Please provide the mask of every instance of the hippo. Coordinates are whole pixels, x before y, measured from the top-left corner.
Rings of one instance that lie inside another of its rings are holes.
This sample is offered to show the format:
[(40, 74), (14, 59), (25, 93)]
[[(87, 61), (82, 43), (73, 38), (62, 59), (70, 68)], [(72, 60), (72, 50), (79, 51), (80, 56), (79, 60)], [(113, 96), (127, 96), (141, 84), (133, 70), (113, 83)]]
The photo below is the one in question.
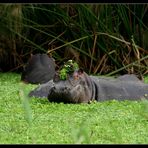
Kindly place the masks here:
[(61, 80), (58, 73), (56, 73), (53, 79), (46, 83), (39, 86), (29, 93), (29, 97), (48, 98), (49, 102), (77, 103), (88, 103), (95, 100), (99, 102), (102, 101), (113, 100), (113, 99), (121, 101), (124, 100), (135, 100), (148, 99), (148, 84), (146, 84), (142, 81), (137, 78), (136, 75), (132, 74), (126, 74), (115, 78), (102, 76), (93, 76), (89, 75), (81, 69), (79, 69), (70, 74), (66, 80)]
[(42, 84), (47, 82), (52, 79), (53, 79), (53, 78), (55, 74), (55, 64), (54, 59), (50, 57), (46, 54), (41, 54), (37, 53), (39, 54), (32, 55), (25, 67), (22, 73), (21, 77), (21, 81), (28, 83), (35, 84)]

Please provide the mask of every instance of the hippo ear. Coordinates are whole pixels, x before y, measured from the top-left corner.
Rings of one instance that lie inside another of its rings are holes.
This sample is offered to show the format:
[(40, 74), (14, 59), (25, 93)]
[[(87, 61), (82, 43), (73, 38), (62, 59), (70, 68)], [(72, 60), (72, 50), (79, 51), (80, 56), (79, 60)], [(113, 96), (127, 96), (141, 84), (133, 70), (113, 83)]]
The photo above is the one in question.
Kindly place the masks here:
[(78, 72), (80, 75), (84, 73), (84, 70), (81, 68), (79, 68)]
[(31, 53), (29, 58), (28, 63), (31, 61), (34, 55)]
[(35, 55), (31, 53), (30, 55), (30, 59), (31, 58)]
[(57, 71), (54, 76), (53, 79), (54, 82), (58, 82), (60, 80), (59, 73), (58, 71)]

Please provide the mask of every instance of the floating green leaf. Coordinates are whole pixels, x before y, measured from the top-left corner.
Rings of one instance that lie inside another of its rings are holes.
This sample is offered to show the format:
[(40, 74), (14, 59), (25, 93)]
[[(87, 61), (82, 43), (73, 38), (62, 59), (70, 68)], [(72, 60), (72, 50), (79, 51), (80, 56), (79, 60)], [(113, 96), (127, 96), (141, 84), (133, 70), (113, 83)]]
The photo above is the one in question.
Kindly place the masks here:
[(60, 75), (59, 73), (60, 77), (61, 80), (66, 80), (67, 79), (67, 75), (72, 73), (79, 68), (78, 64), (72, 60), (68, 60), (63, 66), (61, 70), (60, 71)]

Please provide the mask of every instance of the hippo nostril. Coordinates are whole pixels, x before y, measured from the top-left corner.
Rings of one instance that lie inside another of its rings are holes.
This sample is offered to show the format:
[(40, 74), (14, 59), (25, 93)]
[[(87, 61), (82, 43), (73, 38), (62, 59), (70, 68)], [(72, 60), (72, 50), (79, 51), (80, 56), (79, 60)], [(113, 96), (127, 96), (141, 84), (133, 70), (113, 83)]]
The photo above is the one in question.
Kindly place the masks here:
[(53, 85), (52, 90), (55, 90), (55, 86), (54, 87)]
[(69, 87), (65, 87), (64, 90), (66, 90), (66, 91), (70, 90)]

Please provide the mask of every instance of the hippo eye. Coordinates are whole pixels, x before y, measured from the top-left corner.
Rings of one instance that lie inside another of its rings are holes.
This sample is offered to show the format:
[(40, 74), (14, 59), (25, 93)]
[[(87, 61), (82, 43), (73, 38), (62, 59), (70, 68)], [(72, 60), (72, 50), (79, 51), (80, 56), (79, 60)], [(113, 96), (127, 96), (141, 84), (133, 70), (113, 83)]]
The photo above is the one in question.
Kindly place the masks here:
[(78, 75), (74, 75), (73, 78), (74, 80), (78, 80), (79, 78), (79, 76)]
[(73, 80), (78, 80), (79, 78), (79, 74), (78, 73), (74, 73), (72, 77), (73, 77)]
[(78, 85), (77, 84), (79, 81), (79, 77), (80, 79), (79, 75), (73, 75), (71, 76), (67, 79), (72, 86)]

